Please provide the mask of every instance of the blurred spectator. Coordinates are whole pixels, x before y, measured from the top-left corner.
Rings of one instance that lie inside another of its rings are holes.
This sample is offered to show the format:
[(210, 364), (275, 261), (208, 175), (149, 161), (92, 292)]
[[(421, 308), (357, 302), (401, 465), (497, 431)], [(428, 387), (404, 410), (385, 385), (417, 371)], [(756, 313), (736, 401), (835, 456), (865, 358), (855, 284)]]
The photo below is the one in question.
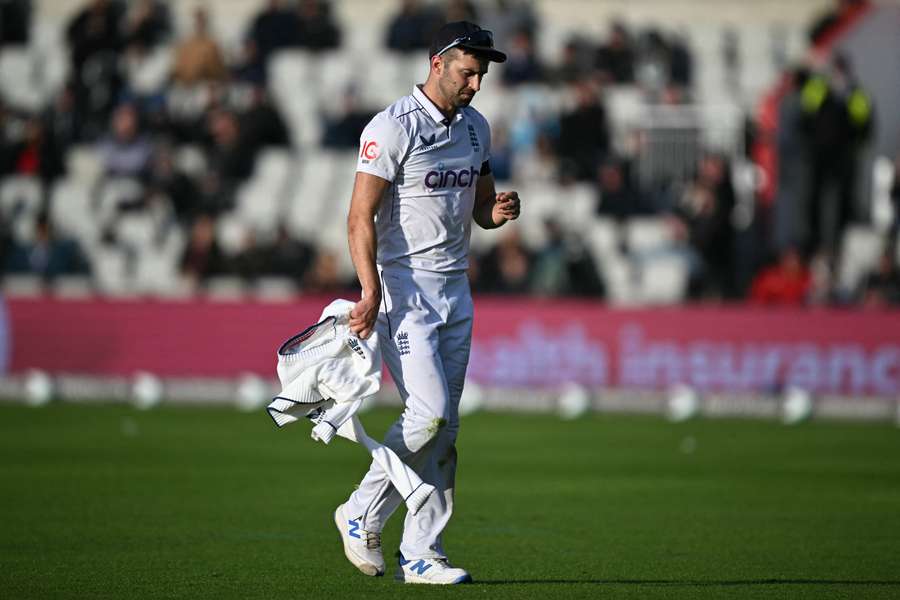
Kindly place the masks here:
[(894, 254), (894, 246), (888, 246), (880, 257), (876, 270), (866, 276), (862, 291), (862, 302), (865, 307), (875, 307), (896, 306), (900, 305), (900, 271), (897, 266)]
[(9, 118), (7, 109), (0, 98), (0, 176), (8, 174), (12, 169), (12, 161), (11, 157), (12, 143), (9, 138), (8, 125)]
[(751, 284), (750, 301), (757, 304), (802, 306), (807, 303), (812, 285), (812, 277), (809, 269), (805, 264), (798, 250), (793, 247), (788, 247), (780, 255), (777, 263), (761, 271)]
[(198, 208), (198, 191), (196, 185), (190, 177), (176, 167), (172, 148), (168, 146), (162, 146), (157, 151), (154, 156), (148, 189), (148, 196), (158, 196), (164, 198), (170, 206), (177, 219), (183, 223), (189, 223), (194, 217)]
[(513, 154), (510, 142), (508, 129), (505, 122), (501, 121), (496, 121), (491, 131), (491, 144), (490, 159), (491, 171), (496, 181), (508, 181), (512, 176), (512, 162)]
[(675, 35), (671, 36), (668, 49), (669, 53), (669, 82), (676, 86), (684, 88), (689, 88), (693, 81), (693, 59), (689, 49), (687, 39), (682, 35)]
[(320, 50), (333, 49), (339, 47), (341, 42), (341, 32), (331, 13), (331, 4), (325, 0), (299, 0), (298, 18), (300, 47), (312, 50)]
[(124, 10), (122, 4), (114, 0), (92, 0), (89, 4), (74, 17), (67, 28), (66, 37), (68, 42), (72, 68), (71, 80), (75, 96), (76, 110), (82, 125), (82, 131), (87, 139), (93, 140), (99, 137), (105, 129), (110, 112), (117, 102), (122, 83), (119, 67), (119, 52), (123, 45), (120, 27)]
[(265, 271), (267, 263), (266, 249), (258, 243), (255, 232), (251, 229), (247, 229), (244, 234), (241, 248), (229, 261), (229, 270), (246, 281), (252, 281)]
[(576, 104), (574, 109), (563, 114), (560, 119), (560, 132), (556, 150), (562, 162), (561, 169), (570, 169), (578, 180), (589, 181), (594, 179), (597, 166), (607, 155), (610, 142), (606, 110), (596, 89), (589, 83), (582, 82), (575, 86)]
[(509, 227), (502, 233), (499, 242), (480, 260), (480, 273), (478, 279), (481, 292), (500, 294), (527, 294), (531, 286), (531, 271), (533, 258), (531, 254), (523, 244), (518, 229), (514, 227)]
[(710, 155), (701, 159), (696, 179), (688, 186), (674, 212), (684, 225), (689, 243), (702, 260), (704, 270), (700, 281), (694, 281), (692, 293), (704, 297), (735, 298), (737, 293), (734, 275), (734, 245), (735, 233), (732, 223), (732, 214), (735, 204), (735, 194), (732, 186), (728, 164), (722, 156)]
[(47, 134), (44, 124), (38, 118), (30, 118), (25, 122), (23, 139), (9, 149), (12, 172), (17, 175), (27, 175), (40, 178), (46, 185), (64, 173), (64, 163), (62, 155), (53, 138)]
[(144, 53), (155, 47), (169, 38), (172, 29), (170, 12), (167, 4), (159, 0), (136, 0), (131, 3), (125, 22), (125, 29), (124, 34), (126, 46), (131, 50)]
[(222, 81), (226, 79), (227, 75), (224, 58), (218, 44), (209, 32), (207, 11), (199, 7), (194, 13), (194, 29), (192, 34), (180, 44), (175, 53), (173, 72), (173, 79), (178, 83), (184, 85), (192, 85), (207, 81)]
[(207, 150), (208, 168), (201, 178), (200, 187), (200, 211), (216, 214), (233, 208), (235, 201), (235, 194), (240, 183), (251, 175), (255, 164), (255, 149), (250, 144), (244, 145), (239, 122), (235, 114), (225, 109), (219, 108), (211, 111), (208, 116), (207, 123), (209, 137)]
[[(834, 59), (830, 76), (814, 75), (803, 86), (801, 100), (810, 148), (811, 164), (811, 178), (808, 201), (808, 224), (810, 229), (807, 247), (810, 254), (825, 249), (832, 256), (845, 226), (855, 219), (857, 174), (862, 146), (872, 132), (874, 117), (870, 95), (858, 85), (847, 58), (839, 55)], [(836, 220), (829, 241), (822, 216), (830, 212), (826, 208), (827, 193), (832, 187), (836, 189), (838, 206)]]
[(41, 215), (36, 224), (34, 242), (13, 245), (7, 258), (5, 271), (11, 273), (24, 273), (38, 275), (47, 280), (63, 275), (87, 274), (89, 271), (88, 264), (77, 242), (73, 240), (57, 237), (46, 215)]
[(69, 43), (73, 72), (77, 78), (81, 79), (83, 68), (88, 61), (98, 55), (105, 55), (115, 58), (115, 53), (121, 49), (123, 44), (120, 27), (125, 6), (114, 0), (90, 0), (87, 6), (79, 12), (69, 24), (67, 30), (67, 39)]
[(189, 239), (181, 258), (180, 265), (182, 275), (193, 283), (197, 283), (211, 276), (221, 275), (226, 272), (226, 268), (224, 259), (215, 237), (215, 221), (208, 215), (201, 215), (193, 224), (190, 231)]
[(561, 62), (548, 72), (547, 79), (555, 83), (572, 84), (585, 79), (591, 68), (591, 48), (588, 42), (579, 36), (573, 36), (566, 41), (563, 47)]
[(51, 137), (60, 153), (64, 154), (72, 145), (82, 141), (84, 137), (82, 120), (77, 113), (75, 91), (73, 85), (66, 85), (55, 98), (51, 106), (47, 108), (43, 115), (43, 121), (47, 135)]
[(338, 259), (332, 252), (324, 251), (318, 253), (315, 257), (311, 267), (305, 275), (303, 288), (305, 292), (316, 294), (337, 294), (345, 291), (352, 286), (340, 278)]
[(4, 0), (0, 5), (0, 47), (10, 45), (27, 45), (29, 40), (32, 5), (31, 0)]
[(542, 77), (542, 71), (531, 36), (527, 31), (520, 31), (515, 33), (507, 50), (507, 62), (503, 65), (502, 80), (507, 86), (539, 81)]
[(466, 21), (476, 23), (480, 22), (478, 10), (474, 4), (469, 0), (447, 0), (444, 15), (445, 22)]
[(623, 220), (650, 212), (644, 204), (639, 192), (632, 186), (626, 163), (617, 159), (612, 159), (604, 162), (598, 169), (597, 184), (597, 191), (598, 197), (597, 210), (598, 214), (619, 220)]
[(361, 133), (376, 112), (360, 105), (360, 99), (356, 86), (350, 85), (345, 90), (341, 100), (341, 109), (338, 115), (325, 119), (323, 130), (322, 145), (327, 148), (344, 149), (352, 149), (358, 147)]
[(628, 84), (634, 82), (635, 52), (631, 36), (623, 22), (614, 22), (612, 28), (608, 42), (597, 49), (595, 61), (595, 66), (599, 72), (602, 81), (621, 84)]
[(526, 32), (533, 42), (538, 37), (538, 22), (534, 9), (534, 4), (532, 0), (488, 0), (479, 4), (479, 8), (482, 14), (480, 20), (474, 20), (493, 33), (495, 47), (505, 49), (510, 48), (512, 37), (519, 32)]
[(138, 112), (133, 104), (123, 104), (114, 111), (111, 120), (111, 133), (104, 138), (98, 145), (98, 151), (102, 161), (105, 173), (110, 176), (129, 177), (140, 178), (147, 174), (152, 156), (153, 149), (151, 143), (141, 132)]
[(10, 254), (14, 248), (12, 230), (11, 232), (12, 224), (9, 219), (0, 219), (0, 276), (6, 271), (10, 258)]
[(273, 243), (267, 250), (265, 265), (262, 271), (263, 273), (288, 277), (292, 279), (299, 285), (301, 284), (314, 261), (316, 256), (315, 249), (310, 245), (292, 237), (284, 225), (280, 225)]
[(542, 296), (600, 296), (603, 292), (603, 285), (592, 259), (582, 243), (573, 237), (567, 236), (566, 232), (559, 222), (553, 219), (549, 219), (544, 222), (547, 240), (544, 246), (539, 250), (535, 259), (531, 277), (531, 291)]
[(657, 93), (669, 83), (670, 49), (662, 33), (656, 29), (650, 29), (641, 34), (634, 70), (635, 81), (651, 96)]
[(270, 101), (265, 87), (255, 85), (250, 92), (250, 104), (247, 110), (240, 115), (240, 126), (242, 142), (246, 151), (253, 153), (266, 146), (289, 146), (290, 142), (287, 128), (283, 120)]
[(218, 170), (227, 176), (239, 179), (243, 179), (249, 176), (252, 170), (253, 153), (248, 151), (242, 144), (241, 130), (239, 121), (234, 113), (226, 109), (215, 109), (209, 113), (207, 123), (211, 143), (210, 152), (211, 164), (215, 165)]
[(296, 47), (300, 45), (300, 26), (296, 9), (286, 7), (283, 0), (269, 0), (266, 6), (254, 19), (251, 25), (248, 37), (254, 45), (256, 54), (255, 59), (264, 66), (273, 52), (285, 48)]
[(802, 241), (798, 231), (800, 223), (802, 201), (808, 196), (809, 168), (809, 145), (805, 138), (801, 92), (809, 77), (809, 72), (804, 68), (800, 67), (788, 74), (785, 81), (787, 88), (779, 106), (777, 137), (778, 177), (774, 207), (774, 243), (777, 250)]
[(820, 43), (832, 29), (856, 10), (870, 2), (867, 0), (834, 0), (832, 8), (818, 18), (811, 27), (808, 35), (810, 42), (814, 45)]
[(430, 6), (423, 6), (420, 0), (402, 0), (400, 12), (392, 19), (388, 28), (387, 39), (387, 47), (398, 52), (408, 52), (427, 49), (435, 32), (442, 24), (442, 16)]

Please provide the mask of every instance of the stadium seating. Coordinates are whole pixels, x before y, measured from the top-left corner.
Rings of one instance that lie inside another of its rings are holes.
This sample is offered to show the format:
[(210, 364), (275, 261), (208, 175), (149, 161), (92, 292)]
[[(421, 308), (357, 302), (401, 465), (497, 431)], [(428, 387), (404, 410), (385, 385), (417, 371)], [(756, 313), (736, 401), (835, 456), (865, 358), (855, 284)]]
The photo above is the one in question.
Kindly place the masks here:
[(859, 285), (866, 274), (874, 270), (885, 247), (885, 236), (880, 233), (872, 227), (857, 225), (851, 225), (845, 230), (841, 246), (841, 253), (837, 276), (838, 289), (844, 293), (851, 293), (858, 289)]
[[(428, 69), (424, 53), (398, 54), (382, 49), (383, 34), (394, 5), (348, 0), (333, 5), (345, 33), (341, 49), (317, 53), (296, 49), (276, 51), (268, 64), (268, 92), (289, 129), (290, 149), (263, 149), (251, 176), (236, 189), (234, 209), (218, 217), (215, 234), (223, 252), (231, 257), (241, 251), (249, 233), (269, 241), (282, 223), (292, 234), (338, 257), (340, 275), (352, 279), (353, 271), (346, 248), (345, 218), (353, 182), (355, 151), (337, 151), (321, 148), (322, 117), (339, 110), (342, 97), (353, 85), (365, 106), (379, 109), (423, 79)], [(686, 6), (661, 1), (628, 7), (628, 25), (660, 24), (663, 35), (686, 39), (694, 58), (692, 106), (649, 108), (644, 92), (635, 86), (606, 85), (603, 94), (616, 151), (633, 151), (634, 133), (639, 131), (646, 146), (634, 164), (636, 176), (649, 182), (660, 173), (689, 177), (701, 152), (713, 148), (735, 158), (744, 154), (744, 117), (774, 80), (783, 60), (798, 57), (805, 47), (806, 9), (791, 5), (750, 9), (736, 1)], [(69, 149), (65, 157), (67, 173), (46, 190), (50, 220), (59, 232), (79, 241), (92, 262), (97, 289), (105, 293), (178, 295), (186, 292), (178, 264), (188, 233), (149, 208), (138, 208), (145, 190), (139, 181), (106, 178), (96, 148), (86, 144)], [(500, 182), (498, 189), (518, 189), (527, 206), (518, 227), (528, 248), (539, 249), (548, 241), (545, 221), (552, 219), (583, 240), (602, 274), (612, 303), (674, 303), (685, 297), (688, 268), (667, 224), (658, 218), (631, 219), (620, 225), (596, 215), (597, 196), (591, 183), (566, 184), (529, 179), (527, 172), (520, 181)], [(70, 60), (63, 28), (78, 2), (41, 2), (30, 45), (22, 48), (4, 47), (0, 51), (0, 94), (10, 107), (35, 113), (48, 108), (69, 74)], [(476, 106), (495, 126), (506, 126), (517, 144), (524, 129), (533, 136), (539, 127), (552, 127), (559, 114), (573, 106), (573, 98), (564, 86), (554, 84), (500, 85), (503, 65), (491, 65), (490, 77), (476, 99)], [(164, 95), (168, 108), (178, 115), (199, 115), (211, 95), (209, 89), (175, 87), (167, 80), (176, 41), (190, 28), (193, 4), (169, 2), (177, 29), (172, 41), (139, 58), (123, 57), (124, 78), (138, 96)], [(536, 47), (550, 68), (561, 58), (563, 45), (576, 33), (601, 40), (615, 11), (606, 3), (536, 3), (542, 21)], [(0, 210), (19, 241), (29, 240), (46, 192), (35, 179), (6, 178), (0, 185)], [(249, 22), (260, 6), (254, 0), (230, 0), (210, 6), (213, 29), (227, 56), (236, 57)], [(847, 231), (838, 276), (842, 288), (855, 289), (873, 263), (882, 234), (858, 228)], [(184, 145), (173, 148), (177, 168), (195, 177), (204, 172), (208, 160), (201, 146)], [(740, 173), (738, 221), (745, 227), (752, 217), (754, 175), (751, 166)], [(883, 175), (876, 174), (873, 195), (879, 233), (892, 220)], [(725, 48), (737, 15), (744, 16), (735, 36), (739, 69), (727, 66)], [(473, 227), (472, 248), (486, 253), (500, 236)], [(268, 281), (253, 292), (274, 299), (293, 287), (289, 281)], [(78, 292), (83, 281), (56, 287)], [(218, 282), (213, 290), (232, 290), (235, 286)]]

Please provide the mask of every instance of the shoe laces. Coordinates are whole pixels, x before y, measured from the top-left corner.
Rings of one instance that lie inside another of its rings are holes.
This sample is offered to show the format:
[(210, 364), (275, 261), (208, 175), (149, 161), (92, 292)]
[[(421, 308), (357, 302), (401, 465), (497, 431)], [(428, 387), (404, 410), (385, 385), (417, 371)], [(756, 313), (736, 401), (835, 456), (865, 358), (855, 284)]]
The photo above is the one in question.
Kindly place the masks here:
[(379, 549), (381, 546), (381, 532), (367, 531), (366, 534), (366, 548), (372, 550)]

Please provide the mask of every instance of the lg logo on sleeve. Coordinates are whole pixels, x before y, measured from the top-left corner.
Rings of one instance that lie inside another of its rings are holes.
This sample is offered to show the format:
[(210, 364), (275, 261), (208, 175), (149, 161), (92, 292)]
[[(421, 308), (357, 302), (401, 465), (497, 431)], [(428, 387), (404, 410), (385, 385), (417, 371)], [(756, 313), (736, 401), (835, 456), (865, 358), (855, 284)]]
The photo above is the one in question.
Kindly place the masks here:
[(378, 144), (374, 141), (365, 141), (362, 146), (360, 154), (363, 163), (366, 163), (375, 159), (378, 157)]

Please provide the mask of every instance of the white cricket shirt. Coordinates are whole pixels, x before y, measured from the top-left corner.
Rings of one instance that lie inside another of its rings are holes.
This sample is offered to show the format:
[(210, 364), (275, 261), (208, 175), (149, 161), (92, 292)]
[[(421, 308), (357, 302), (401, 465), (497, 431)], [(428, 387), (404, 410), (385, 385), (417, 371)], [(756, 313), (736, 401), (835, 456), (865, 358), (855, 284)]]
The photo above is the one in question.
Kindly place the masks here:
[(483, 164), (489, 160), (490, 132), (486, 119), (472, 107), (460, 108), (448, 121), (417, 85), (411, 95), (404, 96), (374, 117), (361, 136), (357, 171), (380, 177), (392, 183), (383, 198), (376, 216), (377, 262), (380, 267), (399, 266), (437, 272), (464, 271), (468, 265), (468, 252), (476, 185)]

